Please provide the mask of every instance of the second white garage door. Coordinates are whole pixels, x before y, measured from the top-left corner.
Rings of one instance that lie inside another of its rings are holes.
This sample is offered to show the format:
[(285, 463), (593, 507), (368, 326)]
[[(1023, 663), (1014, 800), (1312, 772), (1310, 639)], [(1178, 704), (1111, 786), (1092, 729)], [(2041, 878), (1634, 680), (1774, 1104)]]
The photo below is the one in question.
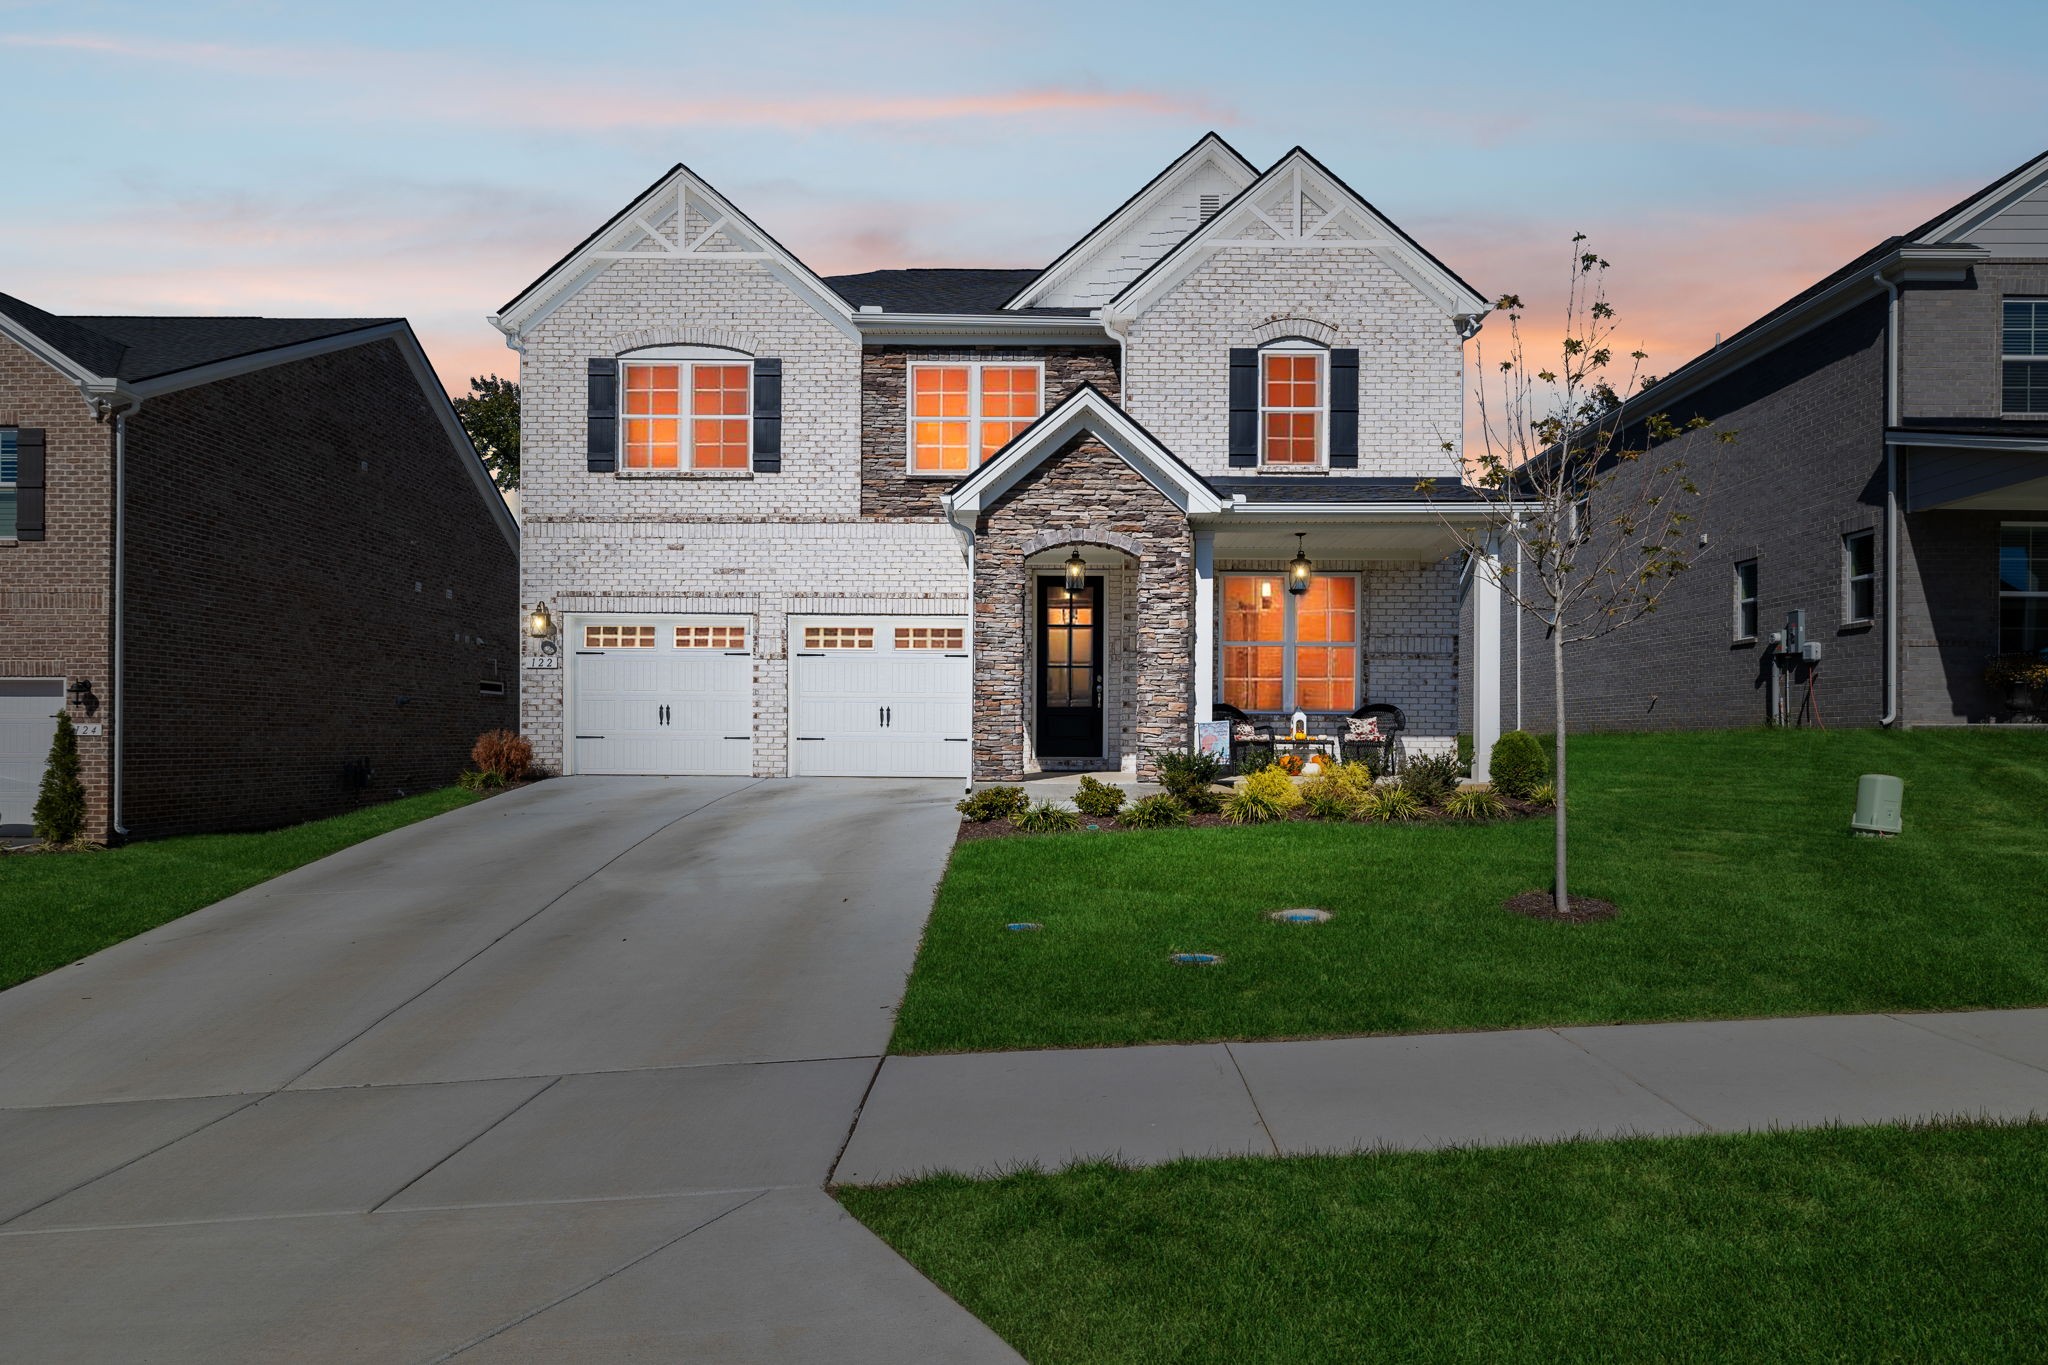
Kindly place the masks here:
[(971, 756), (971, 669), (964, 617), (793, 616), (788, 624), (791, 668), (791, 761), (793, 774), (807, 776), (900, 776), (967, 777)]

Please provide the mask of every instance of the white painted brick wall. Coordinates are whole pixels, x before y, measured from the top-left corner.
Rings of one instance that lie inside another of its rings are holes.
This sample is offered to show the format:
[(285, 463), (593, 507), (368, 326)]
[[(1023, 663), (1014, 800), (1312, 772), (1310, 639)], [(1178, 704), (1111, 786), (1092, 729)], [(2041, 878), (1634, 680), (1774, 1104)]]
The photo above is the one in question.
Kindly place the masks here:
[(1451, 317), (1362, 245), (1289, 251), (1229, 246), (1218, 251), (1133, 324), (1127, 349), (1126, 406), (1165, 444), (1200, 473), (1218, 475), (1252, 473), (1228, 466), (1228, 350), (1255, 345), (1295, 326), (1268, 327), (1275, 317), (1305, 319), (1320, 326), (1298, 328), (1321, 342), (1360, 349), (1360, 476), (1440, 476), (1447, 462), (1440, 443), (1459, 440), (1462, 421), (1462, 345)]

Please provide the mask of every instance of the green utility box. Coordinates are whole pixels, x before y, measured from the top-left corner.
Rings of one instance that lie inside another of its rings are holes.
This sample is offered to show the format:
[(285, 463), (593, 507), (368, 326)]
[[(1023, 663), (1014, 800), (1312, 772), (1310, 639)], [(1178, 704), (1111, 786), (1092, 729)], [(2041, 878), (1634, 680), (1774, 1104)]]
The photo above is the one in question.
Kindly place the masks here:
[(1901, 778), (1889, 775), (1867, 774), (1859, 778), (1855, 811), (1851, 827), (1856, 833), (1878, 835), (1895, 835), (1901, 832), (1903, 785)]

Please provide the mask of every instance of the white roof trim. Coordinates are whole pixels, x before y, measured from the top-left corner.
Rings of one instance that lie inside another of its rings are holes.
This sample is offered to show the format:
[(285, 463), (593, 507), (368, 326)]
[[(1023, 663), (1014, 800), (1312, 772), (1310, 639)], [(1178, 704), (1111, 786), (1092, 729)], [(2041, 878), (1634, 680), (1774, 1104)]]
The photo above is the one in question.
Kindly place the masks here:
[[(619, 259), (631, 257), (760, 263), (849, 337), (854, 337), (853, 309), (814, 272), (687, 167), (680, 165), (637, 199), (575, 251), (516, 297), (512, 307), (488, 319), (517, 346), (520, 338)], [(709, 238), (720, 233), (751, 238), (739, 251), (705, 250)], [(709, 225), (692, 240), (682, 240), (685, 208), (694, 208)], [(672, 212), (677, 220), (677, 239), (672, 242), (653, 228)], [(625, 245), (651, 239), (659, 248), (652, 251), (626, 251)]]
[(1228, 505), (1215, 491), (1117, 406), (1090, 387), (1082, 387), (943, 496), (951, 518), (968, 523), (1074, 437), (1085, 432), (1095, 435), (1187, 515), (1216, 515)]
[[(1486, 314), (1492, 306), (1410, 242), (1400, 230), (1298, 147), (1280, 160), (1113, 299), (1103, 310), (1106, 317), (1134, 318), (1216, 252), (1231, 247), (1286, 251), (1362, 246), (1370, 250), (1455, 318)], [(1330, 211), (1310, 232), (1285, 235), (1257, 203), (1270, 189), (1286, 183), (1298, 198), (1305, 192), (1331, 205)], [(1363, 237), (1331, 238), (1319, 236), (1325, 224), (1342, 217), (1364, 233)], [(1255, 221), (1276, 232), (1274, 238), (1254, 239), (1236, 236)]]
[(2044, 154), (1995, 184), (1915, 239), (1924, 245), (1966, 241), (1970, 232), (2032, 192), (2048, 179), (2048, 154)]
[(1214, 132), (1209, 132), (1091, 232), (1062, 252), (1051, 265), (1004, 305), (1008, 308), (1030, 308), (1076, 273), (1091, 258), (1096, 247), (1120, 233), (1151, 210), (1177, 187), (1187, 174), (1205, 162), (1213, 162), (1241, 190), (1257, 178), (1257, 168)]

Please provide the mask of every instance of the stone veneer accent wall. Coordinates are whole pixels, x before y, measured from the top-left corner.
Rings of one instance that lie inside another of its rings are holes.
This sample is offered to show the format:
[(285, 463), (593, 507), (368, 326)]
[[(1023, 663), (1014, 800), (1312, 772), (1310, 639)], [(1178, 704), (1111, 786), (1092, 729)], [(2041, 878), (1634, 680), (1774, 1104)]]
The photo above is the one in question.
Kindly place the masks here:
[(1183, 513), (1139, 473), (1090, 434), (1082, 434), (1046, 460), (994, 504), (978, 521), (975, 560), (974, 776), (981, 780), (1016, 780), (1025, 772), (1029, 648), (1033, 607), (1024, 562), (1031, 546), (1044, 547), (1047, 533), (1070, 533), (1070, 543), (1106, 543), (1122, 548), (1137, 559), (1136, 619), (1122, 637), (1137, 654), (1133, 700), (1139, 777), (1156, 776), (1145, 751), (1187, 744), (1191, 717), (1192, 536)]
[(983, 362), (1042, 361), (1045, 373), (1044, 411), (1067, 399), (1082, 383), (1090, 383), (1114, 402), (1120, 394), (1114, 347), (1047, 347), (1029, 348), (870, 346), (863, 349), (861, 364), (860, 511), (865, 520), (940, 520), (940, 496), (959, 476), (913, 476), (907, 472), (908, 365), (917, 361)]

